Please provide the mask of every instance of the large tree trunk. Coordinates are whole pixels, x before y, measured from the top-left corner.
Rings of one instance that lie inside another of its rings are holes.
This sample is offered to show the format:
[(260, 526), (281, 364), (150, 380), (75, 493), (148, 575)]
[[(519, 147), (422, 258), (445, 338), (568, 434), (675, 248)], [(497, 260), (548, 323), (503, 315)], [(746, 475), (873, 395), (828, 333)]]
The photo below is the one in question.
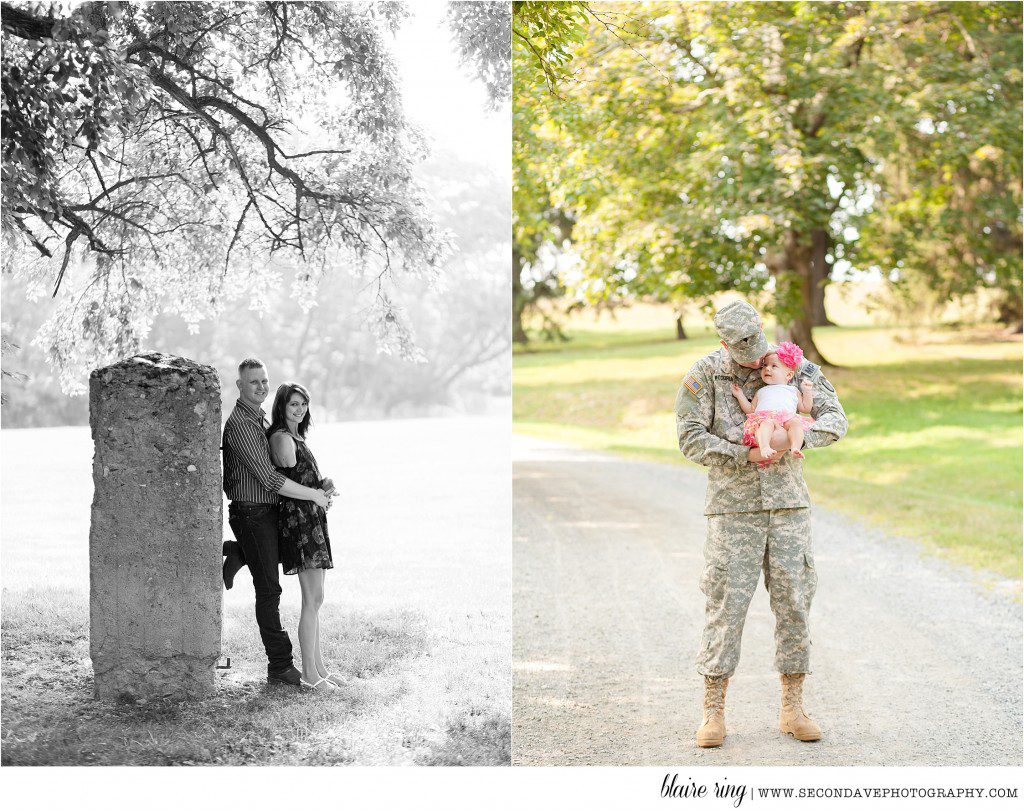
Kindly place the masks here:
[(316, 316), (317, 308), (314, 307), (309, 310), (305, 317), (305, 321), (302, 332), (296, 345), (294, 352), (293, 370), (294, 369), (293, 379), (302, 381), (309, 379), (306, 370), (306, 363), (308, 356), (307, 347), (307, 343), (314, 320)]
[(1009, 290), (1004, 292), (1002, 299), (998, 303), (996, 309), (997, 319), (999, 323), (1005, 326), (1009, 334), (1018, 334), (1024, 331), (1024, 303), (1015, 291)]
[(676, 337), (677, 340), (686, 340), (688, 336), (686, 334), (682, 318), (682, 313), (677, 310), (675, 319)]
[(797, 344), (802, 348), (805, 358), (820, 365), (829, 365), (813, 340), (814, 314), (814, 286), (812, 268), (813, 241), (809, 233), (790, 231), (787, 243), (774, 265), (769, 264), (776, 281), (776, 295), (782, 305), (780, 309), (785, 310), (794, 302), (797, 306), (796, 313), (788, 323), (780, 319), (776, 329), (776, 341), (787, 340)]
[(526, 304), (526, 300), (522, 288), (521, 276), (524, 262), (517, 248), (513, 247), (512, 286), (512, 341), (525, 346), (529, 341), (523, 325), (523, 315)]
[(813, 326), (836, 326), (827, 316), (825, 308), (825, 289), (829, 282), (833, 264), (827, 259), (833, 245), (831, 236), (827, 229), (819, 228), (811, 232), (812, 245), (811, 262), (811, 301), (813, 321)]

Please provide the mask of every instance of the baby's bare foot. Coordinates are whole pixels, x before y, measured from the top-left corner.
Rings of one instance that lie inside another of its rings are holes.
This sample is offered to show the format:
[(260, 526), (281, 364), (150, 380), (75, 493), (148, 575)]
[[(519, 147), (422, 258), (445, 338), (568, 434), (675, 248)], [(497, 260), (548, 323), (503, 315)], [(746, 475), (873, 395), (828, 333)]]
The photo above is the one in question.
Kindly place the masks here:
[(763, 458), (768, 459), (772, 458), (777, 453), (774, 449), (770, 447), (763, 447), (759, 449), (761, 454)]
[(802, 451), (798, 449), (794, 449), (792, 452), (793, 456), (797, 458), (805, 458), (805, 456), (802, 452)]

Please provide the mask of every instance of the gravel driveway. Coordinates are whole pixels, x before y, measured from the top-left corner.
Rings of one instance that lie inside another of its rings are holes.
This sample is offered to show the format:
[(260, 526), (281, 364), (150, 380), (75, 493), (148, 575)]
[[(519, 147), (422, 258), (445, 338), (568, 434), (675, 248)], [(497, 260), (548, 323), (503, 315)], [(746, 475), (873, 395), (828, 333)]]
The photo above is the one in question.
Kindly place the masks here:
[(1015, 597), (980, 585), (969, 572), (923, 555), (914, 543), (890, 537), (821, 508), (814, 508), (813, 530), (819, 585), (812, 613), (813, 669), (805, 690), (805, 706), (822, 727), (823, 741), (803, 744), (777, 732), (779, 685), (773, 666), (773, 619), (764, 588), (760, 584), (747, 617), (740, 665), (729, 687), (726, 710), (728, 736), (722, 749), (700, 750), (693, 743), (701, 712), (702, 683), (693, 666), (703, 621), (703, 597), (697, 586), (702, 565), (704, 474), (691, 468), (630, 461), (519, 436), (513, 439), (514, 478), (513, 609), (514, 636), (513, 763), (524, 765), (767, 765), (1020, 766), (1022, 757), (1022, 607)]

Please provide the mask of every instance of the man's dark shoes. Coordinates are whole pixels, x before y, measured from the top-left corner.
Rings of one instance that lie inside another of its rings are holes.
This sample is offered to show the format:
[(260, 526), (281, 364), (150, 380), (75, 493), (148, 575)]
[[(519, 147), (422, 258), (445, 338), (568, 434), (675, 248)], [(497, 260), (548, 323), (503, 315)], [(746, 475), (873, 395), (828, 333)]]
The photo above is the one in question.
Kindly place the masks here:
[(301, 673), (296, 667), (292, 666), (285, 670), (277, 672), (268, 672), (268, 683), (282, 683), (293, 686), (299, 686), (301, 681)]
[(246, 565), (239, 546), (236, 541), (224, 541), (222, 549), (222, 553), (225, 557), (222, 571), (225, 588), (229, 590), (232, 588), (234, 578), (238, 571)]

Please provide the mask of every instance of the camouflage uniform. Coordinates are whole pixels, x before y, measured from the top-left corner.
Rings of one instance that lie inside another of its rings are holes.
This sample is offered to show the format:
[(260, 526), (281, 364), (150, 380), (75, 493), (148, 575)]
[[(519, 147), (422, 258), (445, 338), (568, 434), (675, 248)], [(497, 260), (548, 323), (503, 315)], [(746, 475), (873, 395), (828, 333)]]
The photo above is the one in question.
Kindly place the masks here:
[[(800, 460), (787, 451), (780, 460), (763, 468), (748, 461), (749, 447), (741, 443), (745, 416), (730, 389), (737, 382), (749, 400), (763, 384), (758, 370), (740, 366), (724, 347), (699, 360), (684, 379), (676, 401), (676, 423), (680, 449), (688, 459), (709, 468), (705, 513), (708, 517), (708, 533), (704, 550), (705, 566), (699, 585), (706, 596), (706, 623), (696, 669), (705, 676), (731, 676), (739, 660), (741, 634), (747, 610), (762, 569), (776, 621), (776, 668), (782, 673), (810, 673), (808, 615), (816, 584), (810, 533), (810, 503)], [(815, 364), (806, 361), (798, 368), (794, 383), (807, 379), (814, 383), (812, 416), (816, 424), (805, 432), (805, 448), (823, 447), (841, 438), (847, 431), (847, 419), (833, 387)], [(756, 362), (767, 350), (756, 311), (744, 302), (734, 302), (716, 313), (716, 325), (722, 337), (744, 362)], [(750, 327), (752, 312), (757, 335), (739, 335)]]

